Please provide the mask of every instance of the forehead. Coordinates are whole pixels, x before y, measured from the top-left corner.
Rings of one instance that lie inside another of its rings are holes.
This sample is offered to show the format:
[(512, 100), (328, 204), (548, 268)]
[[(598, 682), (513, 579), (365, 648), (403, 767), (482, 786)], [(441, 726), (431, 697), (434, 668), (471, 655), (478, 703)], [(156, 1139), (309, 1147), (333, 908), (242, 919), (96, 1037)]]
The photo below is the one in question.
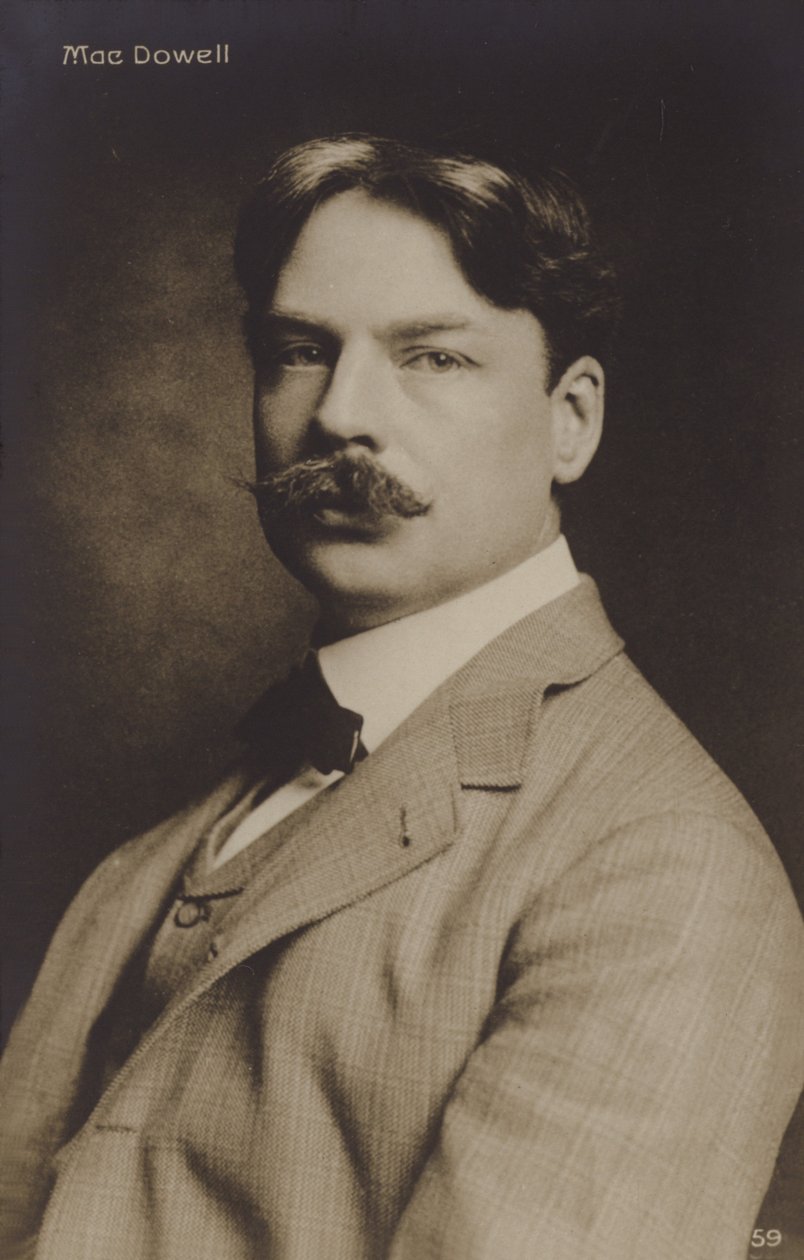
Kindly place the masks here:
[(286, 296), (298, 294), (335, 295), (344, 289), (366, 298), (370, 289), (390, 304), (415, 298), (424, 302), (432, 289), (459, 301), (488, 305), (469, 285), (456, 262), (448, 236), (417, 215), (354, 190), (330, 199), (310, 215), (281, 271), (274, 300), (283, 304)]
[(514, 337), (518, 344), (525, 338), (531, 351), (545, 348), (541, 324), (530, 311), (502, 309), (472, 288), (456, 259), (448, 235), (427, 220), (407, 210), (353, 190), (335, 196), (314, 211), (302, 229), (278, 279), (272, 302), (272, 311), (345, 331), (366, 328), (379, 334), (390, 328), (432, 324), (460, 325), (497, 343)]

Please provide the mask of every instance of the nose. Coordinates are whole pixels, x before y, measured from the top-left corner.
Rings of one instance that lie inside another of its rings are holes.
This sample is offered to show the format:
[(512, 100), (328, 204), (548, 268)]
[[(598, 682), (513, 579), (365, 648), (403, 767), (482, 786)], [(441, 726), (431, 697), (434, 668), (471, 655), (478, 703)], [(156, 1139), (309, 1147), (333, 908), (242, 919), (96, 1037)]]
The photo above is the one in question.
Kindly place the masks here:
[(385, 424), (388, 399), (384, 395), (382, 366), (368, 348), (356, 347), (343, 347), (328, 378), (326, 386), (318, 401), (314, 417), (315, 425), (328, 444), (338, 447), (352, 443), (364, 446), (373, 451), (381, 450), (386, 442)]

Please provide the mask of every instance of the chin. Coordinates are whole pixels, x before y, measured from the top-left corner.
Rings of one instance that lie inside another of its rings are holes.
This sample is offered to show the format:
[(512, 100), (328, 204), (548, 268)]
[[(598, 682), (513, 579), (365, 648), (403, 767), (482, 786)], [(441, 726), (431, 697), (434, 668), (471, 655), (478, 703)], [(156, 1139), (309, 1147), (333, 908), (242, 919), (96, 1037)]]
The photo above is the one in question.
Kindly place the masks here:
[(352, 633), (418, 612), (450, 596), (436, 591), (419, 557), (403, 555), (391, 544), (350, 541), (330, 541), (300, 548), (276, 550), (279, 559), (291, 573), (316, 599), (321, 609), (324, 623), (343, 633)]

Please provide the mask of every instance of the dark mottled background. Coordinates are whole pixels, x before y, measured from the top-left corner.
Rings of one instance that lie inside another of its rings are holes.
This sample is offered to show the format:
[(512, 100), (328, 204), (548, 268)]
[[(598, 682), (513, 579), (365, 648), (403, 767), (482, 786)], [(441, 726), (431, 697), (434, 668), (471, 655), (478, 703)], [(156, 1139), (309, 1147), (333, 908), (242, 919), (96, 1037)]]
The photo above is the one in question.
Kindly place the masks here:
[[(588, 190), (621, 269), (629, 316), (611, 382), (606, 441), (593, 469), (566, 499), (567, 529), (579, 560), (599, 579), (610, 612), (640, 666), (738, 783), (770, 831), (800, 892), (804, 883), (801, 852), (802, 647), (801, 298), (802, 7), (796, 3), (630, 3), (625, 0), (268, 0), (136, 0), (18, 0), (5, 6), (4, 359), (4, 777), (6, 1021), (23, 998), (56, 920), (83, 877), (104, 853), (199, 790), (228, 754), (232, 722), (290, 654), (310, 613), (304, 599), (266, 553), (250, 505), (232, 479), (250, 470), (249, 374), (239, 335), (240, 300), (231, 276), (231, 230), (238, 203), (277, 146), (349, 127), (543, 156), (570, 170)], [(229, 66), (62, 67), (63, 43), (102, 47), (231, 45)], [(794, 1159), (777, 1193), (793, 1201)]]

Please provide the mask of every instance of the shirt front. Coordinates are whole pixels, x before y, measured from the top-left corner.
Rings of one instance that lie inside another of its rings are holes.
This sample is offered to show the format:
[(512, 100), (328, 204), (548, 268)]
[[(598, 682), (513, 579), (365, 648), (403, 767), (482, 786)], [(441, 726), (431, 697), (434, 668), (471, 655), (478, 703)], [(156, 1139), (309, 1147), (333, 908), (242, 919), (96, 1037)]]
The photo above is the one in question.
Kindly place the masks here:
[[(580, 579), (563, 534), (548, 547), (497, 578), (447, 602), (322, 647), (317, 653), (322, 674), (339, 704), (362, 714), (364, 721), (360, 739), (370, 754), (442, 683), (494, 639), (519, 620), (572, 589)], [(325, 775), (308, 765), (243, 817), (209, 859), (215, 870), (315, 795), (343, 777), (339, 770)]]

